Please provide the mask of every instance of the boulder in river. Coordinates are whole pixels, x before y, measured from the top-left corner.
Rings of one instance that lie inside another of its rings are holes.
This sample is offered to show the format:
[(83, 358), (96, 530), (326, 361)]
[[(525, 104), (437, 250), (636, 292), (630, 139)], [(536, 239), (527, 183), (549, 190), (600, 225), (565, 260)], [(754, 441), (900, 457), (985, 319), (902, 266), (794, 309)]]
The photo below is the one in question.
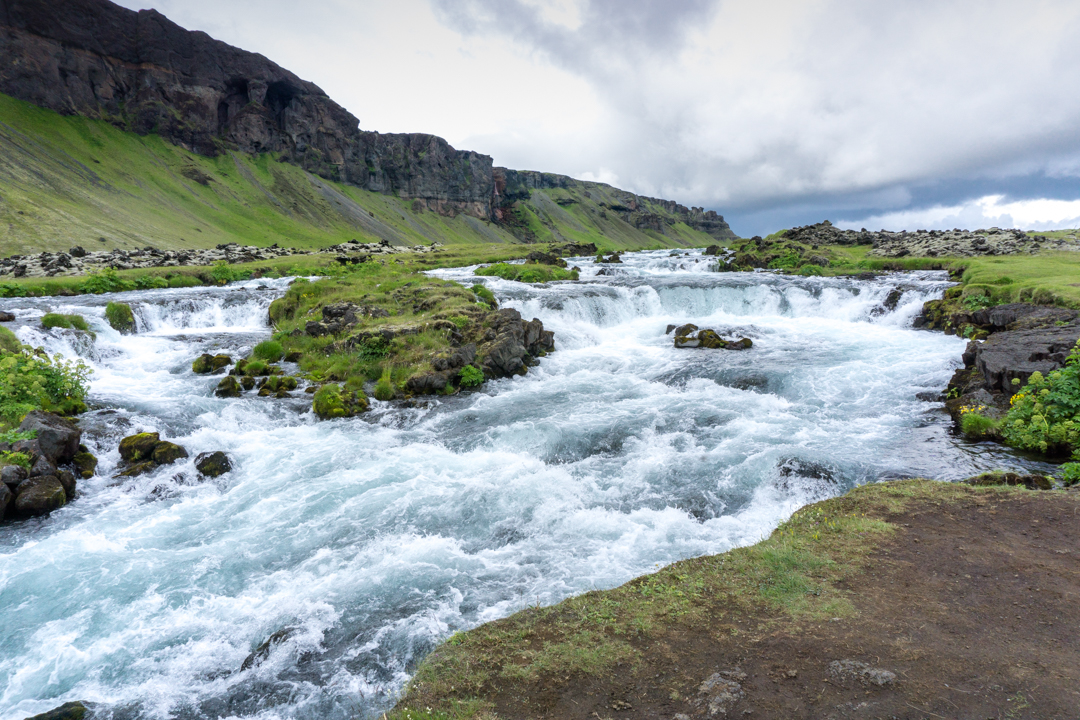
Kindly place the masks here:
[(241, 396), (242, 388), (236, 377), (229, 375), (222, 379), (215, 390), (215, 395), (222, 398), (237, 397)]
[(28, 718), (25, 720), (83, 720), (88, 711), (88, 707), (82, 702), (76, 701), (66, 703), (58, 707), (43, 713)]
[(56, 465), (71, 462), (79, 450), (81, 432), (73, 422), (52, 413), (36, 410), (25, 415), (18, 429), (23, 432), (30, 431), (37, 432), (34, 440), (40, 449), (40, 453)]
[(168, 441), (162, 441), (156, 444), (152, 452), (151, 459), (159, 465), (171, 464), (180, 459), (188, 457), (188, 453), (186, 449), (179, 445)]
[(119, 450), (122, 460), (129, 462), (136, 462), (151, 459), (154, 450), (161, 440), (158, 433), (144, 432), (123, 438), (119, 445)]
[(196, 470), (205, 477), (214, 478), (231, 471), (232, 467), (231, 462), (227, 454), (222, 451), (212, 451), (214, 452), (201, 453), (196, 456), (195, 463)]
[(694, 348), (742, 350), (751, 348), (753, 344), (749, 338), (740, 338), (732, 340), (726, 340), (715, 331), (709, 328), (698, 330), (696, 325), (688, 324), (675, 329), (674, 347), (679, 349)]
[(73, 459), (72, 463), (79, 472), (80, 476), (85, 479), (93, 476), (98, 464), (98, 459), (87, 450), (81, 449)]
[(106, 318), (110, 326), (122, 334), (132, 334), (136, 332), (136, 324), (133, 312), (131, 308), (127, 303), (117, 302), (109, 302), (106, 307)]
[(0, 322), (12, 322), (15, 320), (15, 316), (13, 313), (6, 311), (0, 311)]
[(64, 488), (58, 477), (53, 476), (30, 477), (19, 485), (14, 507), (16, 514), (26, 517), (36, 517), (45, 515), (65, 505), (68, 499)]
[(331, 383), (321, 387), (314, 393), (312, 410), (321, 419), (327, 419), (351, 417), (368, 410), (368, 402), (365, 396), (350, 388)]
[(213, 355), (208, 353), (204, 353), (197, 358), (192, 364), (192, 371), (197, 374), (209, 374), (218, 372), (232, 364), (232, 358), (228, 355), (223, 354)]
[(116, 477), (135, 477), (150, 473), (157, 469), (159, 465), (151, 460), (146, 460), (131, 464), (117, 473)]
[(13, 491), (17, 489), (19, 485), (29, 477), (28, 471), (20, 465), (14, 464), (5, 464), (0, 460), (0, 482)]

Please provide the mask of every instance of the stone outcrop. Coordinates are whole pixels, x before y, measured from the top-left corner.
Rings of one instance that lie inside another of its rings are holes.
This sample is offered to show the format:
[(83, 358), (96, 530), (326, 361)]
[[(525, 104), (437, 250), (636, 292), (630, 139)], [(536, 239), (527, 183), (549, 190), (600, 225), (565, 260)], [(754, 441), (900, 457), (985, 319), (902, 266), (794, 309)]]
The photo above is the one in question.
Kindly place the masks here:
[(20, 432), (35, 433), (33, 437), (12, 443), (0, 443), (0, 451), (16, 454), (24, 459), (17, 462), (12, 455), (6, 460), (0, 459), (0, 517), (35, 517), (45, 515), (61, 507), (74, 498), (76, 490), (76, 476), (70, 468), (74, 465), (82, 477), (91, 477), (97, 461), (80, 443), (82, 433), (74, 423), (57, 415), (41, 411), (32, 411), (23, 420), (18, 428)]
[(688, 323), (680, 326), (668, 325), (665, 335), (674, 331), (674, 347), (678, 349), (698, 348), (709, 349), (717, 349), (740, 350), (750, 349), (753, 345), (752, 340), (748, 338), (726, 339), (721, 337), (714, 329), (700, 329), (694, 324)]
[(173, 464), (177, 461), (189, 456), (187, 450), (180, 445), (160, 439), (159, 433), (144, 432), (123, 438), (118, 446), (123, 464), (116, 477), (133, 477), (152, 472), (161, 466)]
[[(490, 217), (494, 183), (490, 156), (453, 149), (444, 139), (424, 134), (384, 134), (360, 131), (358, 119), (333, 101), (315, 84), (307, 82), (262, 56), (227, 45), (201, 32), (188, 32), (154, 10), (131, 11), (104, 0), (65, 0), (62, 13), (48, 0), (2, 0), (0, 12), (0, 92), (62, 113), (101, 118), (139, 134), (155, 133), (197, 153), (212, 156), (233, 148), (248, 153), (271, 152), (317, 175), (371, 190), (416, 199), (423, 207), (449, 214), (462, 212), (483, 218)], [(195, 175), (192, 182), (209, 182)]]
[(1032, 253), (1044, 250), (1065, 250), (1080, 251), (1080, 243), (1073, 240), (1028, 235), (1020, 230), (994, 228), (971, 231), (956, 229), (948, 231), (927, 230), (892, 232), (883, 230), (874, 232), (863, 229), (859, 231), (838, 229), (827, 220), (819, 224), (792, 228), (782, 234), (787, 239), (812, 245), (873, 245), (870, 255), (894, 258), (909, 256), (935, 257), (940, 256), (970, 256)]

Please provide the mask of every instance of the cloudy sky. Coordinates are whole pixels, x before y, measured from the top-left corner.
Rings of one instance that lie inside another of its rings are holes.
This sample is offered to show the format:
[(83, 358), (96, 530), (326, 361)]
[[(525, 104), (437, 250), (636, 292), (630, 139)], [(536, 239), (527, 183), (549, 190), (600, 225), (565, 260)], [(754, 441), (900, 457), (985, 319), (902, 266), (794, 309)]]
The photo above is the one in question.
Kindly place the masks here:
[(123, 0), (132, 9), (154, 7), (180, 24), (266, 56), (319, 86), (359, 118), (363, 130), (438, 133), (456, 146), (491, 154), (498, 165), (568, 174), (720, 211), (744, 237), (828, 218), (843, 226), (894, 229), (1012, 226), (1034, 229), (1080, 227), (1080, 3), (1070, 0), (539, 0)]

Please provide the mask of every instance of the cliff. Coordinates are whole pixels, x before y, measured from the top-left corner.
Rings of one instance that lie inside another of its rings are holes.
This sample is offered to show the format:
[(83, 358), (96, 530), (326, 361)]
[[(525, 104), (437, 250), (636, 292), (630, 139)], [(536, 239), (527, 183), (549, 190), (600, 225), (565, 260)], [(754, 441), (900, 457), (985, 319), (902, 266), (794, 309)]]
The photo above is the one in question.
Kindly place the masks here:
[[(268, 153), (323, 178), (412, 201), (412, 207), (452, 217), (461, 214), (497, 222), (522, 220), (511, 208), (530, 196), (531, 189), (582, 184), (568, 177), (493, 168), (490, 156), (455, 149), (440, 137), (423, 134), (385, 134), (360, 131), (358, 119), (329, 98), (317, 85), (303, 80), (264, 57), (220, 42), (203, 33), (185, 30), (154, 10), (131, 11), (104, 0), (0, 0), (0, 93), (64, 114), (101, 119), (141, 135), (156, 134), (199, 155), (213, 157), (232, 150), (250, 154)], [(719, 214), (621, 192), (612, 210), (633, 226), (668, 235), (678, 222), (719, 239), (735, 237)], [(516, 228), (514, 234), (527, 241), (535, 233)]]

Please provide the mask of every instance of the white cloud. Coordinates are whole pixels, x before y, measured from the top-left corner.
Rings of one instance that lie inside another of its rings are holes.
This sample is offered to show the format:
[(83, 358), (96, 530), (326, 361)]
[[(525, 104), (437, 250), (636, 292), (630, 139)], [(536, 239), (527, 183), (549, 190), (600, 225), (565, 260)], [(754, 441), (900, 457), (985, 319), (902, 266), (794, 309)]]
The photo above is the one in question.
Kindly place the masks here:
[(937, 205), (927, 208), (899, 211), (872, 216), (860, 221), (840, 221), (835, 224), (844, 229), (859, 229), (864, 227), (872, 230), (883, 229), (894, 231), (924, 229), (982, 229), (992, 227), (1032, 230), (1049, 230), (1065, 228), (1080, 228), (1080, 200), (1035, 199), (1027, 200), (1004, 201), (1004, 195), (990, 195), (962, 204), (950, 206)]

